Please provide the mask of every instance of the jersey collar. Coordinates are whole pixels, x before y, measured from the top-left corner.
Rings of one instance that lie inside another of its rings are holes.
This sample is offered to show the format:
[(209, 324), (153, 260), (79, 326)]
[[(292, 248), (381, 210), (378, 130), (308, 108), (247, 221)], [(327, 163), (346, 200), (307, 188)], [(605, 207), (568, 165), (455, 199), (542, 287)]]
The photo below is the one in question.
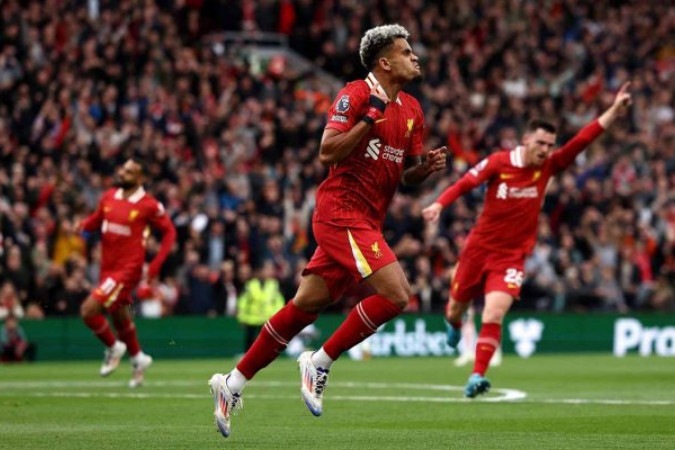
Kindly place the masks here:
[[(371, 90), (374, 85), (379, 85), (379, 83), (375, 76), (372, 72), (369, 72), (365, 80), (369, 88), (371, 88)], [(402, 103), (399, 95), (397, 95), (396, 102), (398, 105), (402, 105)]]
[(521, 168), (525, 168), (524, 154), (524, 150), (525, 150), (523, 146), (518, 146), (510, 152), (510, 161), (513, 166)]
[[(138, 203), (145, 195), (145, 191), (143, 187), (140, 187), (126, 200), (132, 203)], [(114, 198), (119, 200), (124, 199), (123, 194), (123, 188), (118, 188), (114, 195)]]

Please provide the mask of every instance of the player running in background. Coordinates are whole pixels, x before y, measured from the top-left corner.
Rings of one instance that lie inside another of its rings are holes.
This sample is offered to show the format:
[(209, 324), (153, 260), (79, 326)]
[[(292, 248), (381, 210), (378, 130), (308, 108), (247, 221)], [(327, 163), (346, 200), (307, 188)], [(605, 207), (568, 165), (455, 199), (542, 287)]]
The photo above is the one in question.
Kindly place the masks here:
[[(128, 385), (135, 388), (143, 383), (144, 371), (152, 364), (152, 358), (141, 350), (131, 312), (132, 292), (144, 276), (145, 243), (150, 231), (149, 227), (160, 231), (162, 235), (161, 245), (157, 254), (147, 267), (146, 279), (150, 280), (157, 276), (176, 239), (176, 231), (161, 203), (145, 192), (142, 184), (146, 170), (140, 159), (130, 158), (118, 169), (115, 181), (116, 187), (104, 193), (95, 212), (81, 222), (79, 229), (89, 233), (100, 229), (102, 254), (99, 284), (81, 305), (81, 315), (84, 322), (106, 346), (105, 355), (100, 371), (101, 376), (108, 376), (117, 368), (122, 357), (128, 350), (132, 364), (132, 377)], [(119, 338), (114, 335), (104, 314), (106, 310), (111, 317)]]
[(353, 282), (367, 281), (377, 292), (358, 303), (339, 327), (317, 352), (303, 352), (299, 358), (302, 397), (310, 411), (316, 416), (322, 415), (322, 399), (330, 367), (341, 354), (373, 334), (379, 326), (400, 314), (409, 300), (411, 289), (396, 256), (385, 241), (381, 230), (387, 209), (399, 183), (418, 184), (434, 172), (446, 169), (446, 149), (442, 147), (430, 151), (422, 159), (422, 145), (424, 125), (423, 111), (416, 99), (402, 91), (403, 86), (422, 75), (418, 60), (407, 40), (409, 32), (399, 25), (386, 25), (367, 30), (360, 43), (360, 60), (370, 72), (366, 79), (348, 83), (338, 94), (328, 112), (327, 122), (320, 145), (319, 160), (331, 170), (318, 189), (312, 225), (319, 246), (305, 269), (295, 297), (267, 322), (251, 348), (229, 374), (216, 374), (208, 381), (214, 397), (216, 425), (225, 438), (230, 434), (230, 414), (241, 405), (241, 394), (246, 383), (284, 351), (289, 341), (308, 325), (316, 320), (318, 312), (338, 299)]
[(491, 384), (484, 376), (495, 350), (500, 346), (503, 319), (515, 299), (519, 297), (523, 276), (524, 260), (533, 248), (536, 238), (538, 217), (549, 179), (570, 165), (579, 154), (623, 113), (632, 102), (627, 83), (619, 90), (612, 105), (597, 119), (588, 124), (560, 149), (552, 152), (556, 139), (556, 128), (544, 120), (533, 120), (529, 123), (521, 145), (510, 151), (503, 151), (492, 154), (468, 171), (461, 179), (444, 191), (434, 203), (423, 210), (424, 219), (433, 223), (437, 221), (443, 208), (482, 183), (488, 182), (483, 210), (469, 236), (462, 252), (451, 285), (450, 297), (446, 312), (448, 326), (448, 345), (456, 347), (460, 339), (462, 318), (472, 300), (481, 295), (485, 294), (485, 304), (482, 314), (482, 324), (477, 341), (474, 367), (465, 389), (465, 396), (474, 397), (489, 390)]

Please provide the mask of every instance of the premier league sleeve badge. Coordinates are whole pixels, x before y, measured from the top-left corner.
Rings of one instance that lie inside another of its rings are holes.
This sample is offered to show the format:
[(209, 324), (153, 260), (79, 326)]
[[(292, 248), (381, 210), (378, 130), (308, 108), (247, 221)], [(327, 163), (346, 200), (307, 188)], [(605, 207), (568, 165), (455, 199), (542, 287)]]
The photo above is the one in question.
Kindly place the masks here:
[(344, 113), (348, 111), (350, 106), (349, 95), (344, 95), (337, 101), (336, 108), (336, 112), (340, 113)]

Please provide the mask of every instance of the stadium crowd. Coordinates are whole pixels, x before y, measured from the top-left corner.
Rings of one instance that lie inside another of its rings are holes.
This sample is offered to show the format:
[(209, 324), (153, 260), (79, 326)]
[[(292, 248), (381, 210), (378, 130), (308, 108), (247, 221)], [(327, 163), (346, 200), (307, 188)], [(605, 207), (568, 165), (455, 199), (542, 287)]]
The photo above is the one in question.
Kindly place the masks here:
[[(556, 121), (562, 142), (608, 105), (619, 85), (631, 79), (634, 102), (630, 115), (586, 151), (572, 167), (551, 184), (542, 209), (538, 243), (526, 266), (527, 281), (518, 307), (552, 311), (675, 311), (675, 41), (675, 10), (666, 2), (553, 0), (549, 1), (313, 0), (266, 0), (254, 1), (164, 0), (111, 1), (6, 0), (0, 6), (0, 316), (33, 317), (74, 315), (96, 280), (100, 251), (96, 236), (80, 236), (73, 225), (96, 206), (100, 194), (111, 185), (113, 170), (131, 154), (140, 155), (151, 164), (147, 188), (163, 202), (178, 231), (178, 241), (145, 303), (147, 315), (196, 314), (232, 314), (240, 287), (267, 261), (272, 261), (286, 299), (293, 295), (298, 275), (314, 249), (311, 227), (314, 191), (326, 174), (317, 157), (327, 106), (334, 94), (312, 73), (299, 73), (278, 58), (269, 64), (253, 63), (242, 47), (202, 45), (207, 35), (221, 30), (287, 34), (291, 47), (327, 72), (345, 80), (366, 76), (357, 59), (359, 38), (371, 26), (395, 21), (408, 29), (426, 76), (410, 90), (423, 104), (427, 121), (426, 149), (448, 144), (453, 156), (446, 175), (432, 178), (420, 189), (403, 189), (395, 196), (384, 233), (410, 276), (415, 296), (410, 311), (440, 311), (447, 299), (448, 273), (481, 206), (481, 191), (462, 199), (445, 213), (438, 228), (425, 227), (419, 211), (473, 164), (498, 148), (512, 148), (529, 117), (541, 116)], [(156, 238), (147, 243), (150, 256), (157, 248)], [(339, 307), (348, 309), (357, 289)]]

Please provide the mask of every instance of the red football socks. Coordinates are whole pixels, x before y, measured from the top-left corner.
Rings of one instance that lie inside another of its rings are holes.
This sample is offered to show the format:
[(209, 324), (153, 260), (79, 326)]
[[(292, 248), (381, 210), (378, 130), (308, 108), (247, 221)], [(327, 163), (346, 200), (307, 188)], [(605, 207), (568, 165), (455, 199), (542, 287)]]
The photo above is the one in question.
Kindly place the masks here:
[(498, 323), (484, 323), (481, 327), (480, 333), (477, 340), (475, 360), (473, 373), (477, 373), (484, 376), (490, 361), (497, 348), (500, 346), (502, 325)]
[(315, 321), (319, 314), (302, 311), (291, 301), (264, 324), (263, 328), (251, 347), (237, 365), (237, 369), (249, 380), (260, 370), (268, 365), (282, 353), (290, 340), (304, 328)]
[(114, 320), (114, 325), (117, 330), (118, 335), (120, 340), (124, 342), (127, 346), (128, 353), (132, 357), (136, 355), (140, 352), (140, 345), (137, 338), (137, 333), (135, 325), (132, 321), (126, 320), (118, 322)]
[(112, 347), (116, 341), (116, 339), (113, 333), (110, 328), (109, 324), (105, 316), (101, 314), (98, 314), (91, 317), (85, 318), (83, 320), (87, 327), (91, 329), (98, 339), (103, 342), (106, 347)]
[(369, 336), (376, 332), (378, 327), (401, 313), (402, 309), (397, 306), (386, 298), (378, 294), (375, 294), (363, 300), (354, 307), (345, 320), (326, 342), (323, 346), (324, 350), (334, 361), (345, 351), (353, 347), (364, 340)]

